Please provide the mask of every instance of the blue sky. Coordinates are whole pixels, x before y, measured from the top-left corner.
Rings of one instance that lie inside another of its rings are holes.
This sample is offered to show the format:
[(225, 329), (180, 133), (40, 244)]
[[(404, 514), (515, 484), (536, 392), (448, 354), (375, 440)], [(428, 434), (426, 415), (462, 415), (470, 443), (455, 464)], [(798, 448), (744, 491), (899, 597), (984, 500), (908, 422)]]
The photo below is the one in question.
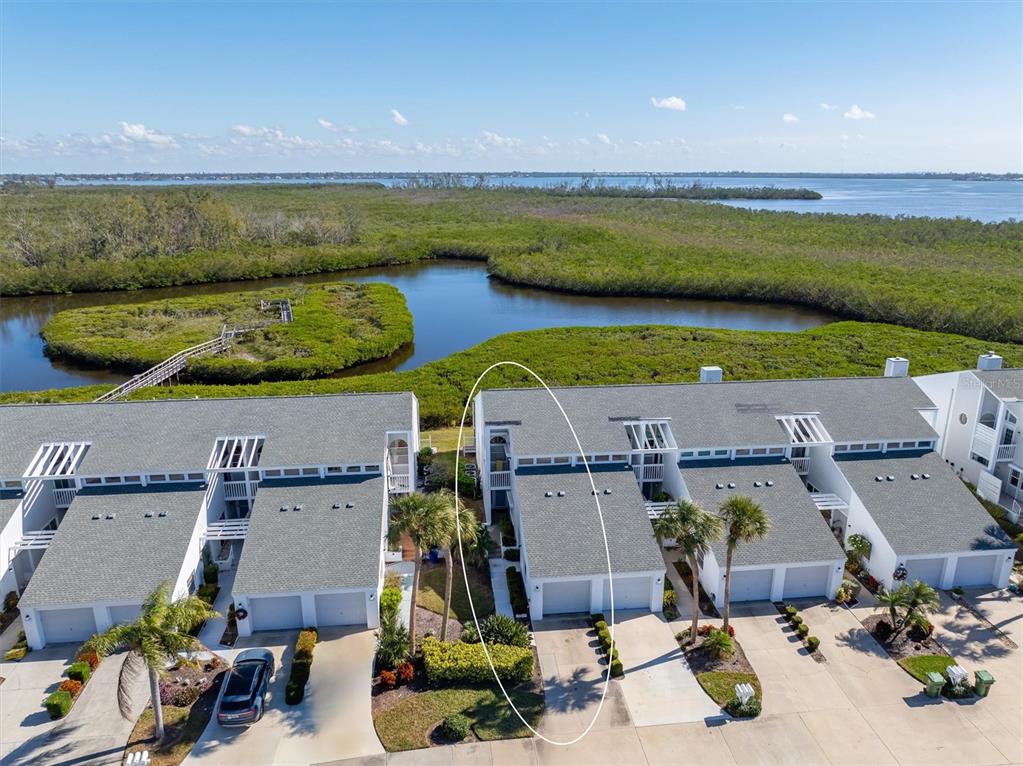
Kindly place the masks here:
[(0, 158), (3, 172), (501, 170), (1022, 171), (1023, 3), (1006, 3), (422, 4), (286, 3), (58, 3), (4, 1), (0, 6), (2, 101)]

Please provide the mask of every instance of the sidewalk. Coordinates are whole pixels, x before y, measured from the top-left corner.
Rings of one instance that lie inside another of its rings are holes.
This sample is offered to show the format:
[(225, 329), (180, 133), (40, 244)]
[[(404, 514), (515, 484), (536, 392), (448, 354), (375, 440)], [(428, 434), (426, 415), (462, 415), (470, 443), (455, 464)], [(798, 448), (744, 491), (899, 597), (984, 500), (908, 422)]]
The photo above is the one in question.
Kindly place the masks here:
[(507, 582), (506, 569), (510, 567), (515, 567), (514, 563), (501, 558), (490, 558), (489, 563), (491, 582), (496, 613), (514, 618)]
[(201, 643), (212, 650), (216, 650), (222, 647), (220, 640), (226, 628), (228, 611), (233, 599), (232, 593), (235, 574), (234, 570), (219, 573), (218, 582), (220, 590), (215, 600), (213, 607), (221, 616), (207, 621), (197, 637)]
[(399, 618), (407, 628), (410, 622), (412, 591), (412, 586), (415, 566), (413, 561), (403, 561), (387, 564), (385, 568), (385, 574), (396, 574), (401, 578), (402, 600), (399, 609)]

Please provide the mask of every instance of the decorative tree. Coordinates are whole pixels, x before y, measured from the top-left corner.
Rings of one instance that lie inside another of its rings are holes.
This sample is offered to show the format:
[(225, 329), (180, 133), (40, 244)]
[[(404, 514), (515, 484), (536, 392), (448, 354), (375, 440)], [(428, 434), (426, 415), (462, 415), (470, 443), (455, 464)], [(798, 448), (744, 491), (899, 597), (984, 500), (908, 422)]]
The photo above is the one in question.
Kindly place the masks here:
[(770, 523), (764, 510), (749, 496), (736, 495), (731, 497), (720, 506), (719, 513), (724, 526), (726, 545), (726, 556), (724, 598), (723, 628), (726, 632), (729, 626), (732, 565), (734, 552), (738, 545), (764, 538), (770, 530)]

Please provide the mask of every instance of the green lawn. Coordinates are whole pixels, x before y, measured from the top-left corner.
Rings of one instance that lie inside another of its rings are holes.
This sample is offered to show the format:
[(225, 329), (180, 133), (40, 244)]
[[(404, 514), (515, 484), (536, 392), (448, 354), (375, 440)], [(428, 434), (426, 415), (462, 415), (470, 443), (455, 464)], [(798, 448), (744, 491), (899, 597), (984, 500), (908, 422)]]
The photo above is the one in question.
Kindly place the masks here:
[[(439, 454), (437, 458), (446, 453), (451, 455), (450, 460), (453, 465), (453, 453), (457, 446), (459, 427), (454, 425), (453, 427), (439, 428), (423, 431), (422, 437), (430, 436), (432, 440), (432, 446)], [(467, 423), (463, 435), (463, 446), (474, 444), (474, 435), (472, 426)]]
[[(429, 731), (449, 715), (461, 712), (472, 721), (473, 731), (480, 740), (491, 740), (526, 737), (531, 734), (508, 705), (499, 689), (470, 687), (441, 689), (421, 692), (376, 715), (374, 721), (379, 738), (385, 749), (390, 752), (430, 747)], [(544, 704), (542, 695), (528, 692), (511, 691), (510, 695), (517, 708), (535, 728), (543, 714)]]
[[(445, 578), (445, 569), (442, 563), (435, 566), (425, 565), (421, 574), (418, 601), (419, 606), (438, 614), (443, 612)], [(468, 566), (467, 571), (477, 616), (481, 619), (494, 612), (494, 600), (488, 571)], [(465, 587), (465, 583), (459, 562), (455, 561), (451, 609), (450, 616), (465, 624), (473, 619)]]
[(930, 672), (936, 672), (942, 675), (949, 666), (957, 664), (956, 660), (951, 657), (943, 655), (919, 655), (898, 660), (898, 664), (907, 672), (922, 683), (926, 683), (926, 674)]
[(735, 697), (735, 685), (742, 683), (752, 684), (759, 699), (763, 702), (763, 696), (761, 686), (758, 677), (753, 673), (712, 671), (697, 675), (697, 680), (705, 691), (717, 704), (722, 706)]

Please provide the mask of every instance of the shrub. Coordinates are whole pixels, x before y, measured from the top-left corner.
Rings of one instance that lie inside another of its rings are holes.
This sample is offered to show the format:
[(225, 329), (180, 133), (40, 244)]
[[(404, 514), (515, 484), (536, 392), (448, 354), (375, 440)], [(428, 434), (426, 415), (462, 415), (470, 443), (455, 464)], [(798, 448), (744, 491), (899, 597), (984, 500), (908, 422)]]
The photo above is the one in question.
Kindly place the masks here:
[[(431, 636), (423, 640), (422, 649), (426, 673), (431, 682), (449, 682), (486, 683), (491, 681), (493, 674), (482, 644), (472, 644), (463, 642), (443, 643)], [(503, 682), (524, 683), (532, 677), (534, 666), (534, 657), (531, 650), (513, 646), (496, 644), (487, 646), (494, 668)]]
[(376, 654), (378, 667), (387, 668), (393, 668), (407, 659), (410, 639), (408, 630), (399, 620), (396, 613), (381, 615), (381, 624), (378, 636)]
[(797, 631), (800, 637), (806, 637), (809, 632), (809, 627), (806, 623), (802, 623), (797, 626)]
[(807, 636), (807, 642), (808, 648), (810, 652), (815, 652), (818, 650), (820, 643), (820, 639), (816, 636)]
[(98, 667), (100, 665), (101, 659), (97, 653), (93, 651), (80, 651), (77, 656), (77, 660), (89, 664), (90, 670), (94, 672)]
[(175, 684), (160, 684), (160, 698), (162, 704), (180, 707), (188, 707), (195, 703), (207, 686), (206, 684), (200, 685)]
[(516, 548), (507, 548), (503, 554), (503, 558), (508, 561), (515, 562), (520, 561), (520, 549)]
[(216, 585), (219, 581), (219, 567), (213, 562), (205, 564), (203, 571), (203, 580), (205, 584), (211, 584)]
[(317, 633), (307, 629), (300, 632), (296, 641), (294, 655), (295, 660), (303, 660), (311, 662), (317, 638)]
[(762, 708), (761, 702), (759, 698), (754, 695), (744, 706), (737, 697), (733, 697), (725, 706), (726, 711), (734, 717), (745, 718), (752, 718), (760, 715)]
[(88, 663), (83, 661), (78, 661), (69, 666), (66, 674), (69, 679), (80, 681), (83, 685), (88, 682), (91, 673), (91, 669)]
[(964, 589), (960, 586), (956, 586), (951, 589), (952, 593), (957, 596), (961, 596), (964, 595)]
[(593, 627), (598, 633), (602, 630), (608, 630), (609, 628), (608, 624), (602, 619), (601, 619), (593, 623)]
[(20, 597), (16, 591), (10, 591), (4, 596), (3, 607), (4, 611), (9, 611), (14, 609), (18, 604)]
[(529, 606), (522, 575), (518, 570), (509, 567), (506, 571), (506, 575), (512, 607), (515, 614), (527, 614)]
[(665, 590), (663, 594), (662, 608), (668, 608), (675, 607), (677, 604), (677, 593), (673, 590)]
[(407, 661), (399, 664), (396, 671), (399, 680), (404, 683), (410, 683), (414, 678), (415, 673), (413, 664)]
[[(480, 626), (482, 633), (482, 640), (489, 644), (500, 644), (528, 648), (530, 644), (529, 633), (526, 626), (512, 618), (504, 615), (492, 614), (483, 620)], [(473, 623), (468, 623), (463, 627), (462, 640), (467, 643), (479, 643), (481, 639)]]
[(4, 661), (19, 661), (25, 657), (28, 652), (28, 649), (24, 647), (18, 647), (8, 650), (4, 655)]
[(380, 673), (380, 681), (382, 686), (386, 689), (392, 689), (396, 687), (397, 683), (397, 676), (394, 672), (387, 670), (382, 670)]
[(79, 681), (71, 679), (67, 679), (60, 684), (58, 688), (59, 691), (66, 691), (74, 698), (80, 693), (84, 685)]
[(47, 697), (44, 704), (47, 711), (52, 719), (57, 719), (62, 718), (67, 715), (71, 708), (73, 700), (72, 695), (67, 691), (60, 690), (54, 692)]
[(731, 637), (724, 630), (714, 629), (708, 635), (703, 642), (702, 646), (706, 648), (713, 653), (720, 659), (724, 659), (730, 657), (734, 654), (734, 645)]
[(311, 662), (292, 661), (290, 675), (286, 686), (285, 697), (286, 704), (293, 705), (300, 703), (304, 698), (305, 689), (311, 670)]
[(471, 722), (465, 715), (459, 714), (453, 714), (444, 718), (441, 727), (441, 733), (446, 740), (453, 742), (459, 742), (463, 740), (468, 736), (471, 726)]
[(886, 620), (880, 620), (876, 625), (873, 631), (876, 637), (882, 641), (886, 641), (891, 635), (893, 631), (892, 625)]
[(619, 660), (615, 659), (611, 663), (610, 668), (610, 672), (612, 677), (619, 678), (624, 677), (624, 668), (622, 664)]
[(380, 598), (380, 609), (382, 614), (398, 613), (402, 599), (402, 593), (400, 588), (389, 587), (385, 587), (382, 591)]
[(595, 628), (598, 622), (604, 622), (606, 625), (606, 620), (604, 615), (600, 613), (595, 613), (590, 615), (590, 622)]
[(196, 592), (197, 597), (209, 605), (212, 606), (219, 592), (219, 586), (213, 583), (206, 583), (199, 587)]
[(793, 604), (789, 604), (785, 606), (785, 613), (788, 619), (790, 620), (799, 613), (797, 609)]
[(794, 628), (798, 629), (798, 626), (803, 623), (803, 619), (801, 615), (796, 614), (790, 618), (790, 622)]

